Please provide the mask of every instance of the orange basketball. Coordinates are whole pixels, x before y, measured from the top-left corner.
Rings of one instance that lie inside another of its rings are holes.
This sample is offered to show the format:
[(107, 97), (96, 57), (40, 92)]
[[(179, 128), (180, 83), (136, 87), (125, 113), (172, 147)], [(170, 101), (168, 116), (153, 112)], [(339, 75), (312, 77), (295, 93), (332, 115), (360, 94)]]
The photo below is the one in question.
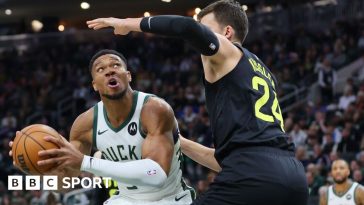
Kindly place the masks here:
[(16, 136), (13, 142), (12, 150), (13, 160), (15, 164), (19, 169), (27, 174), (34, 175), (42, 175), (53, 167), (52, 165), (44, 166), (38, 166), (37, 163), (40, 160), (46, 159), (47, 158), (37, 156), (39, 151), (48, 149), (59, 148), (56, 144), (44, 140), (44, 136), (49, 136), (60, 137), (59, 133), (55, 130), (47, 125), (39, 124), (35, 124), (26, 127), (19, 132)]

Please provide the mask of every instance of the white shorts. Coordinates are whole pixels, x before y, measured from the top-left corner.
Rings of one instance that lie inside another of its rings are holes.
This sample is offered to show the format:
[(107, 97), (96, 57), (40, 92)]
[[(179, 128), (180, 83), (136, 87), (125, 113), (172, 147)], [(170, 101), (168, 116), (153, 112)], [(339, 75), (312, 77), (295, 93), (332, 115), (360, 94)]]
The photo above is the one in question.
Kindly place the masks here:
[(186, 190), (173, 195), (169, 196), (158, 201), (154, 201), (138, 200), (129, 198), (121, 195), (117, 195), (113, 196), (104, 202), (104, 205), (190, 205), (193, 201), (192, 197), (193, 198), (192, 194), (190, 190)]

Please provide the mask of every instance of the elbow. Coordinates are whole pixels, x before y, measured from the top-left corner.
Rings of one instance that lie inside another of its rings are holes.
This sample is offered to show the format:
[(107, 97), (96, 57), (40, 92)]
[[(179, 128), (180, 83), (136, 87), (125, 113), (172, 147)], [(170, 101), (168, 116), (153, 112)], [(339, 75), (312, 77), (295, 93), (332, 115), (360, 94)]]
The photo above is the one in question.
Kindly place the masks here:
[(166, 176), (165, 172), (163, 176), (159, 176), (158, 179), (154, 180), (151, 180), (150, 185), (152, 187), (158, 188), (162, 188), (165, 184), (167, 180), (167, 174)]
[(193, 19), (189, 17), (183, 17), (179, 18), (175, 18), (172, 22), (170, 26), (171, 26), (172, 31), (174, 31), (175, 35), (181, 37), (191, 35), (191, 32), (195, 32), (199, 27), (198, 23)]
[(159, 188), (163, 187), (165, 184), (167, 180), (167, 175), (166, 173), (158, 163), (154, 161), (149, 159), (145, 159), (149, 164), (150, 162), (150, 167), (146, 172), (146, 176), (148, 177), (142, 177), (143, 180), (145, 184), (147, 184), (152, 187)]

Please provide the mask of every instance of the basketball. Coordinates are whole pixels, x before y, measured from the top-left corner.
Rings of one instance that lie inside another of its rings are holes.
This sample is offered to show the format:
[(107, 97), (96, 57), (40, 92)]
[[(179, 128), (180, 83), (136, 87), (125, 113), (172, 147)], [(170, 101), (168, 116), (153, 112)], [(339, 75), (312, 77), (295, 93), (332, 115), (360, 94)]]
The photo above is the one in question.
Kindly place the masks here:
[(44, 138), (46, 136), (60, 137), (59, 133), (55, 130), (47, 125), (39, 124), (35, 124), (26, 127), (21, 130), (16, 136), (13, 143), (12, 150), (13, 156), (13, 160), (16, 166), (22, 171), (27, 174), (32, 175), (42, 175), (53, 167), (52, 165), (40, 166), (37, 165), (37, 161), (46, 159), (47, 158), (37, 156), (39, 151), (48, 149), (59, 148), (55, 143), (45, 141)]

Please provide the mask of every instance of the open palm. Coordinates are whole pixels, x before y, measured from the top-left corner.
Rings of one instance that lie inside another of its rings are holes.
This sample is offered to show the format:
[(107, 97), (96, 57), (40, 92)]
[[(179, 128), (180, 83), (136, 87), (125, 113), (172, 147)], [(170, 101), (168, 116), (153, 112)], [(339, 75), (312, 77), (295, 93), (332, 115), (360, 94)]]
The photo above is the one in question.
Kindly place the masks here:
[(113, 27), (114, 29), (114, 33), (120, 35), (127, 35), (130, 31), (126, 26), (124, 19), (120, 19), (111, 17), (107, 18), (98, 18), (93, 20), (87, 21), (87, 23), (88, 27), (93, 29), (96, 30), (103, 28), (109, 27)]

